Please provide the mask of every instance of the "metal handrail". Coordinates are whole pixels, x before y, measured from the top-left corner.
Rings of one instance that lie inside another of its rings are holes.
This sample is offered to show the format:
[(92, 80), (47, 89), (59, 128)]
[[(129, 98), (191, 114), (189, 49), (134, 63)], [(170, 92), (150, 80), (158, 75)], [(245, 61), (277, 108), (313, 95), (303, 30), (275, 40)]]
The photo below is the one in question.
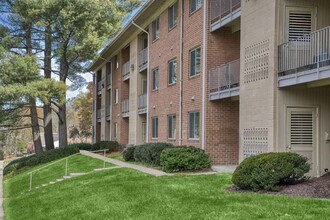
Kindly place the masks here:
[(80, 154), (81, 153), (77, 153), (72, 155), (71, 155), (67, 157), (60, 159), (54, 162), (40, 168), (32, 171), (28, 174), (30, 174), (30, 186), (29, 191), (33, 190), (32, 189), (33, 174), (48, 167), (58, 163), (62, 161), (66, 160), (65, 176), (67, 175), (68, 167), (68, 159), (72, 157)]
[(241, 7), (241, 0), (211, 0), (210, 4), (211, 14), (211, 24), (219, 20), (220, 19), (222, 19), (228, 15), (232, 14), (238, 9)]
[(149, 47), (145, 48), (139, 52), (139, 67), (140, 67), (148, 63), (148, 48)]
[(330, 27), (326, 27), (302, 36), (294, 40), (281, 44), (278, 49), (279, 53), (278, 68), (278, 73), (284, 73), (292, 70), (296, 70), (290, 73), (294, 73), (300, 68), (311, 69), (320, 68), (320, 62), (326, 61), (330, 59)]
[(209, 91), (210, 93), (217, 92), (239, 87), (240, 79), (240, 59), (227, 63), (215, 68), (209, 70)]

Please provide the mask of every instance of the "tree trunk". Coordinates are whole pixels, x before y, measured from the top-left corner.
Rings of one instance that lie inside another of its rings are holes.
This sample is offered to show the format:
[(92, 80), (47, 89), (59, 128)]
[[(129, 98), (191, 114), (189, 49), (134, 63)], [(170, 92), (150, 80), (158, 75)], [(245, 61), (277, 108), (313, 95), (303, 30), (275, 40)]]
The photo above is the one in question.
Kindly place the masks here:
[[(40, 154), (43, 152), (40, 135), (40, 130), (39, 126), (38, 115), (37, 111), (36, 102), (35, 98), (31, 97), (29, 99), (30, 108), (31, 120), (32, 130), (32, 134), (35, 151), (36, 154)], [(27, 21), (24, 25), (26, 29), (26, 51), (27, 55), (32, 55), (32, 25), (28, 22)]]
[(59, 147), (66, 147), (68, 144), (67, 135), (67, 131), (66, 114), (66, 104), (64, 104), (60, 106), (59, 111), (59, 116), (61, 119), (59, 121)]
[[(69, 144), (68, 143), (67, 137), (68, 139), (67, 131), (67, 127), (66, 108), (66, 104), (64, 104), (60, 106), (58, 110), (60, 119), (59, 122), (59, 146), (61, 147), (65, 147)], [(60, 81), (66, 83), (66, 80), (68, 72), (68, 66), (66, 62), (66, 58), (62, 58), (60, 61)]]
[[(43, 108), (44, 120), (44, 136), (45, 140), (46, 150), (49, 150), (54, 149), (53, 126), (52, 128), (52, 110), (50, 104), (45, 104)], [(45, 41), (44, 62), (44, 77), (47, 78), (51, 78), (52, 65), (51, 64), (52, 59), (51, 54), (52, 47), (51, 44), (52, 38), (51, 33), (52, 29), (51, 28), (50, 23), (49, 23), (46, 28), (45, 35)]]
[(38, 115), (36, 106), (36, 102), (35, 99), (31, 98), (30, 99), (30, 112), (31, 116), (32, 132), (33, 141), (35, 152), (36, 154), (40, 154), (43, 152), (41, 140), (40, 135), (40, 131), (38, 119)]

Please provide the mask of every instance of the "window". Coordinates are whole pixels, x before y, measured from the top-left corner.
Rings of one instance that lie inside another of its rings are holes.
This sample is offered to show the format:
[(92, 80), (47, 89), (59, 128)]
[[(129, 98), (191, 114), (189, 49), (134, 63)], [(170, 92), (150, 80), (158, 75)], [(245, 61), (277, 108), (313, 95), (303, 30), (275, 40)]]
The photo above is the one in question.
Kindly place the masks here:
[(178, 3), (176, 2), (175, 4), (170, 7), (169, 7), (168, 11), (169, 19), (168, 18), (169, 22), (169, 29), (171, 29), (176, 26), (177, 22), (178, 14)]
[(200, 8), (201, 8), (202, 4), (202, 0), (190, 0), (190, 13), (192, 13)]
[(118, 134), (118, 124), (116, 123), (114, 123), (114, 138), (117, 139), (117, 134), (118, 136), (117, 132)]
[(189, 139), (199, 139), (199, 130), (200, 113), (198, 112), (190, 112), (189, 115)]
[(114, 58), (115, 68), (116, 71), (119, 67), (119, 61), (118, 56), (117, 54)]
[(157, 40), (159, 37), (159, 18), (156, 19), (156, 20), (152, 22), (152, 33), (153, 41)]
[(119, 100), (119, 93), (118, 89), (115, 89), (115, 94), (114, 92), (115, 100), (115, 104), (118, 104)]
[(168, 68), (169, 73), (168, 82), (169, 85), (176, 83), (176, 73), (177, 61), (175, 60), (171, 60), (173, 61), (169, 61)]
[(154, 90), (158, 90), (158, 79), (159, 69), (157, 68), (153, 70), (152, 73), (152, 89)]
[(200, 47), (198, 48), (196, 48), (190, 51), (190, 77), (195, 76), (200, 74), (200, 66), (201, 62), (200, 49), (201, 51)]
[(157, 139), (158, 137), (158, 117), (153, 117), (152, 120), (152, 138)]
[(174, 115), (169, 115), (168, 118), (168, 138), (171, 139), (175, 139), (176, 129), (176, 116)]

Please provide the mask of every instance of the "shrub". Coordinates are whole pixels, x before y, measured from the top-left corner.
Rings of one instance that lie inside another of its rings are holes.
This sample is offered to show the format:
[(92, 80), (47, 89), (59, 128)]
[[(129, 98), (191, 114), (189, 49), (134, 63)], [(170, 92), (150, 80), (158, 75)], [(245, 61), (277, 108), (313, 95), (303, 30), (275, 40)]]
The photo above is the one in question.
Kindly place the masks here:
[(245, 159), (237, 168), (234, 173), (232, 179), (233, 182), (238, 188), (256, 191), (263, 190), (275, 191), (279, 191), (283, 185), (294, 184), (301, 181), (305, 179), (305, 174), (310, 171), (310, 166), (307, 158), (299, 155), (295, 153), (288, 152), (276, 153), (272, 153), (262, 154)]
[(160, 155), (161, 153), (164, 149), (172, 147), (174, 145), (167, 143), (146, 143), (148, 144), (138, 145), (134, 151), (134, 159), (137, 161), (141, 162), (154, 166), (160, 166)]
[(173, 148), (167, 149), (165, 149), (161, 154), (160, 159), (160, 163), (164, 171), (167, 172), (190, 171), (199, 170), (212, 167), (211, 166), (211, 162), (207, 154), (201, 149), (193, 147), (181, 146)]
[(55, 149), (43, 152), (42, 154), (36, 154), (31, 156), (25, 157), (12, 161), (5, 167), (3, 171), (4, 175), (6, 175), (10, 173), (14, 173), (24, 168), (30, 167), (49, 162), (75, 154), (79, 152), (79, 149), (75, 146), (67, 146), (69, 147)]
[(122, 150), (122, 146), (116, 141), (101, 141), (94, 143), (92, 146), (91, 151), (94, 151), (107, 149), (111, 152), (118, 151)]
[(126, 161), (135, 161), (134, 156), (134, 152), (136, 148), (133, 146), (129, 146), (131, 147), (127, 147), (123, 152), (123, 159)]
[(92, 144), (88, 143), (74, 143), (76, 144), (71, 144), (67, 146), (73, 147), (77, 147), (79, 150), (83, 150), (90, 151), (92, 148)]
[(2, 150), (0, 150), (0, 160), (4, 160), (4, 151)]

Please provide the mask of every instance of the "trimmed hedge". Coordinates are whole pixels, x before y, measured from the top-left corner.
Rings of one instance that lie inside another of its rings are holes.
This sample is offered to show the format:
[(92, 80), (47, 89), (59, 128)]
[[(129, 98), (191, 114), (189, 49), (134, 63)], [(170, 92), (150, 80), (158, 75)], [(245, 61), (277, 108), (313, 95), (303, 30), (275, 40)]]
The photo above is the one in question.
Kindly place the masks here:
[(42, 154), (36, 154), (31, 156), (25, 157), (12, 161), (5, 167), (3, 171), (4, 175), (11, 174), (9, 173), (14, 173), (24, 168), (30, 167), (49, 162), (62, 158), (75, 154), (79, 152), (79, 149), (75, 146), (71, 146), (69, 145), (68, 147), (55, 149), (43, 152)]
[(134, 159), (139, 162), (145, 163), (154, 166), (160, 166), (160, 155), (163, 150), (168, 148), (173, 147), (173, 145), (168, 143), (148, 143), (146, 144), (140, 145), (135, 147), (134, 154)]
[(188, 171), (192, 171), (199, 170), (212, 167), (211, 166), (211, 161), (206, 153), (201, 149), (193, 147), (182, 146), (166, 149), (161, 153), (160, 158), (160, 163), (164, 172), (169, 172)]
[(92, 146), (91, 151), (94, 151), (107, 149), (111, 152), (118, 151), (122, 150), (122, 146), (116, 141), (101, 141), (94, 143)]
[(310, 166), (307, 158), (302, 156), (295, 153), (287, 152), (277, 153), (273, 152), (273, 153), (262, 154), (245, 159), (237, 168), (234, 173), (232, 178), (232, 182), (238, 187), (242, 189), (257, 191), (262, 190), (275, 191), (279, 191), (284, 185), (293, 184), (300, 182), (306, 179), (305, 174), (310, 171)]
[(127, 147), (123, 152), (123, 159), (126, 161), (135, 161), (134, 156), (134, 152), (136, 148), (133, 146), (129, 147)]
[(67, 145), (72, 147), (76, 147), (80, 150), (84, 150), (89, 151), (92, 149), (92, 144), (88, 143), (77, 143), (73, 144)]

